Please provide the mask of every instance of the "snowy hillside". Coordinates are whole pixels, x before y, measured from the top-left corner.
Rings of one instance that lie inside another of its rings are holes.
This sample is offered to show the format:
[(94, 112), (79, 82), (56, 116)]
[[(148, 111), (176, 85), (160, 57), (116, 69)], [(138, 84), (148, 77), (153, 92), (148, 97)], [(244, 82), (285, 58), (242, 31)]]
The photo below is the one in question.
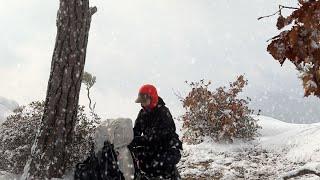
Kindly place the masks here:
[[(232, 179), (279, 179), (283, 176), (292, 171), (297, 170), (305, 166), (310, 166), (319, 168), (320, 160), (320, 124), (295, 124), (285, 123), (272, 118), (260, 116), (260, 124), (262, 128), (260, 131), (261, 137), (254, 141), (249, 143), (237, 142), (234, 144), (217, 144), (209, 140), (198, 145), (184, 145), (184, 151), (182, 160), (179, 165), (182, 176), (186, 179), (223, 179), (227, 180)], [(317, 179), (313, 176), (305, 177), (300, 179)], [(320, 169), (315, 169), (319, 171)]]
[(4, 121), (7, 116), (16, 108), (18, 107), (18, 103), (15, 102), (15, 101), (7, 99), (3, 97), (0, 97), (0, 124)]
[(312, 124), (294, 124), (284, 123), (280, 121), (271, 118), (263, 117), (260, 123), (263, 128), (261, 132), (262, 136), (260, 140), (262, 148), (267, 150), (276, 152), (280, 153), (284, 151), (287, 159), (291, 161), (296, 162), (320, 161), (320, 123)]
[[(225, 180), (244, 179), (257, 180), (264, 179), (269, 180), (280, 179), (284, 176), (302, 168), (307, 167), (320, 172), (320, 123), (314, 124), (292, 124), (283, 122), (269, 117), (259, 116), (259, 124), (263, 127), (260, 131), (261, 136), (252, 142), (244, 142), (238, 141), (233, 144), (217, 144), (208, 139), (204, 142), (198, 145), (190, 145), (184, 144), (184, 148), (182, 160), (177, 166), (182, 175), (183, 179), (202, 179), (207, 180), (218, 179)], [(18, 179), (19, 176), (0, 171), (0, 180)], [(295, 179), (315, 180), (320, 178), (310, 175)], [(72, 172), (68, 173), (65, 179), (72, 179)]]

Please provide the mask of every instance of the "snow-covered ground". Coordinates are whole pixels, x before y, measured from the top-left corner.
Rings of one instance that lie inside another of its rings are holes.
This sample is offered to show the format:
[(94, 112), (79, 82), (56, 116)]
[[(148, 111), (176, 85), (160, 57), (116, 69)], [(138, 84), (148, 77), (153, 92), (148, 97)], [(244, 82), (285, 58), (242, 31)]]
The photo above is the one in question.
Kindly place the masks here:
[(10, 113), (12, 113), (13, 110), (18, 107), (18, 103), (14, 102), (16, 101), (10, 100), (0, 96), (0, 124), (2, 124), (2, 123)]
[(285, 158), (293, 162), (301, 162), (320, 161), (320, 123), (312, 124), (291, 124), (282, 122), (271, 118), (263, 117), (260, 122), (260, 124), (263, 128), (261, 131), (262, 136), (260, 139), (260, 144), (262, 148), (271, 151), (279, 153), (283, 153), (284, 151)]
[[(255, 140), (250, 142), (245, 142), (237, 141), (232, 144), (219, 144), (215, 143), (208, 138), (205, 142), (197, 145), (190, 145), (184, 144), (183, 157), (178, 167), (183, 179), (203, 179), (208, 180), (219, 179), (223, 180), (246, 179), (269, 179), (267, 180), (280, 179), (284, 176), (302, 168), (306, 167), (320, 172), (320, 123), (314, 124), (292, 124), (283, 122), (269, 117), (259, 116), (259, 124), (263, 127), (260, 131), (261, 136)], [(18, 179), (19, 176), (0, 171), (0, 180)], [(297, 179), (320, 179), (319, 177), (308, 175)], [(72, 173), (69, 173), (69, 178), (72, 177)]]
[[(311, 167), (319, 172), (320, 164), (320, 123), (314, 124), (292, 124), (283, 122), (269, 117), (259, 116), (259, 124), (263, 127), (260, 131), (261, 136), (254, 141), (250, 142), (236, 142), (233, 144), (218, 144), (213, 142), (209, 139), (198, 145), (184, 145), (183, 158), (179, 164), (179, 168), (184, 179), (223, 179), (227, 180), (232, 179), (279, 179), (290, 172), (306, 167)], [(313, 176), (304, 176), (299, 179), (320, 179), (319, 177)]]

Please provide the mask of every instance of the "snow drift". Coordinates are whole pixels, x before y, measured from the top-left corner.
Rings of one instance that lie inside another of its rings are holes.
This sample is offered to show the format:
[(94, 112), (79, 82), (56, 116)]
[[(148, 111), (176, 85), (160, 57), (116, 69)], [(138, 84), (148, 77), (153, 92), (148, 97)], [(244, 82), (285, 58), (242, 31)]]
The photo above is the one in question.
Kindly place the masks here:
[(266, 117), (261, 117), (260, 124), (263, 128), (261, 132), (262, 137), (260, 139), (260, 143), (263, 149), (264, 149), (280, 153), (284, 152), (287, 159), (293, 162), (301, 162), (320, 161), (320, 123), (310, 124), (296, 124), (286, 123), (281, 121)]

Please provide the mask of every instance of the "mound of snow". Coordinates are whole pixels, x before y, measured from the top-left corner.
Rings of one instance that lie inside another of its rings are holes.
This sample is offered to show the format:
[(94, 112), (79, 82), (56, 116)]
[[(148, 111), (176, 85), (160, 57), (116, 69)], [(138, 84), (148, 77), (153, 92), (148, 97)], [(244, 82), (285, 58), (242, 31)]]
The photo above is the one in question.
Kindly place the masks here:
[(18, 107), (18, 103), (12, 100), (7, 99), (3, 97), (0, 97), (0, 124), (2, 124), (2, 123), (10, 113), (12, 113), (13, 110)]
[(12, 100), (10, 100), (6, 98), (0, 96), (0, 105), (2, 105), (8, 109), (12, 111), (16, 108), (18, 107), (18, 103), (16, 101)]
[(278, 120), (271, 118), (261, 116), (259, 123), (262, 127), (261, 132), (262, 136), (260, 140), (260, 143), (263, 149), (279, 152), (285, 152), (287, 159), (293, 162), (301, 162), (320, 161), (320, 123), (310, 124), (294, 124), (282, 122)]
[(259, 119), (258, 124), (263, 128), (258, 132), (262, 135), (260, 136), (266, 138), (268, 137), (277, 135), (290, 130), (291, 129), (299, 128), (302, 125), (297, 124), (293, 124), (284, 122), (270, 117), (262, 116), (254, 116), (255, 119)]

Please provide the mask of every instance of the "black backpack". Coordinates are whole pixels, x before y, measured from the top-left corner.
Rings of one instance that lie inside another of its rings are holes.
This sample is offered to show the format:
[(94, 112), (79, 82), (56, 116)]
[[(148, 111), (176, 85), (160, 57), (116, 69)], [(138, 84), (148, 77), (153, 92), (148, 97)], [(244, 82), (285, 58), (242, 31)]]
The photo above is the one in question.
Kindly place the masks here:
[(107, 141), (105, 141), (102, 150), (98, 153), (97, 157), (94, 151), (94, 145), (92, 146), (89, 157), (83, 162), (77, 164), (75, 170), (74, 175), (74, 179), (77, 180), (124, 180), (124, 177), (122, 173), (119, 168), (116, 153), (115, 153), (113, 145), (111, 144)]

